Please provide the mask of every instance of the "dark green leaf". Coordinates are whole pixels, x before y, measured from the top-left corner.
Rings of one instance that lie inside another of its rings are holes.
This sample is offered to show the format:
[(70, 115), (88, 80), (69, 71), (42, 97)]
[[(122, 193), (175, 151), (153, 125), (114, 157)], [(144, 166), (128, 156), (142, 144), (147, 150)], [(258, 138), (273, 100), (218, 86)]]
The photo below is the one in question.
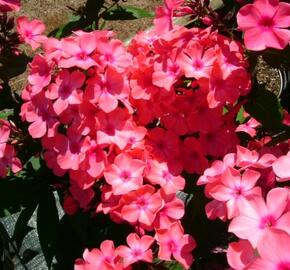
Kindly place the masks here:
[(41, 179), (27, 178), (24, 176), (22, 177), (15, 177), (7, 178), (1, 181), (0, 182), (0, 216), (5, 216), (5, 212), (10, 212), (11, 214), (20, 211), (21, 207), (28, 207), (37, 204), (39, 200), (41, 192), (45, 187), (45, 183)]
[(119, 7), (110, 10), (102, 14), (103, 19), (108, 20), (131, 20), (143, 18), (153, 18), (154, 16), (152, 13), (140, 8), (125, 6), (127, 7)]
[(23, 253), (22, 259), (23, 263), (27, 264), (30, 261), (36, 256), (40, 253), (36, 251), (31, 249), (26, 249)]
[(55, 198), (52, 191), (48, 189), (47, 191), (43, 193), (40, 203), (37, 210), (37, 229), (39, 237), (40, 244), (48, 267), (50, 269), (52, 261), (56, 251), (56, 243), (58, 230), (59, 220), (58, 213), (56, 205)]
[(248, 113), (258, 121), (262, 124), (262, 127), (269, 131), (279, 131), (283, 129), (282, 120), (282, 115), (279, 102), (277, 96), (273, 93), (264, 89), (266, 88), (262, 85), (254, 84), (254, 90), (250, 97), (249, 101), (246, 103), (244, 107), (247, 113)]
[(263, 59), (272, 67), (276, 68), (280, 68), (283, 67), (287, 69), (290, 69), (290, 47), (289, 45), (286, 49), (282, 50), (278, 50), (270, 49), (266, 51), (263, 55)]
[(19, 216), (15, 225), (14, 232), (12, 238), (16, 243), (19, 250), (20, 246), (21, 247), (23, 239), (33, 228), (27, 225), (36, 207), (36, 205), (32, 205), (31, 207), (27, 207), (26, 209), (22, 210)]
[(72, 32), (72, 31), (80, 29), (82, 26), (82, 21), (80, 17), (81, 16), (73, 16), (70, 21), (66, 24), (60, 27), (54, 31), (49, 34), (49, 36), (53, 36), (59, 39), (67, 36), (71, 34)]

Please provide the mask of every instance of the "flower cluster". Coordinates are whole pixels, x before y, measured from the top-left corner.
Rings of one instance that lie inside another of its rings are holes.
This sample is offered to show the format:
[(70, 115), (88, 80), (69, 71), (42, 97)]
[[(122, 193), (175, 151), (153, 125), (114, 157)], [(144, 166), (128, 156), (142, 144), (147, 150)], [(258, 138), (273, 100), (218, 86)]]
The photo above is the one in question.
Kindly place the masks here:
[[(208, 29), (202, 30), (197, 28), (189, 29), (173, 25), (163, 31), (159, 20), (151, 31), (138, 34), (126, 48), (120, 40), (115, 39), (111, 31), (76, 32), (71, 36), (60, 40), (43, 37), (44, 24), (35, 20), (30, 22), (22, 16), (18, 20), (18, 29), (22, 39), (30, 44), (34, 49), (42, 45), (44, 52), (35, 56), (29, 67), (28, 84), (22, 93), (24, 103), (21, 109), (21, 118), (29, 123), (29, 132), (33, 138), (41, 138), (46, 164), (58, 176), (68, 175), (70, 179), (64, 201), (64, 209), (71, 215), (79, 208), (109, 215), (112, 220), (118, 223), (125, 222), (131, 224), (139, 235), (128, 235), (128, 247), (122, 246), (115, 249), (112, 242), (106, 239), (99, 250), (85, 251), (83, 260), (76, 261), (76, 269), (85, 269), (89, 265), (102, 269), (124, 269), (139, 260), (152, 261), (152, 253), (149, 248), (155, 239), (159, 249), (157, 257), (163, 260), (177, 259), (187, 270), (194, 261), (191, 252), (195, 246), (194, 238), (184, 233), (180, 220), (184, 214), (184, 202), (175, 195), (185, 187), (183, 172), (201, 174), (209, 166), (208, 157), (220, 157), (235, 149), (237, 142), (235, 116), (241, 105), (237, 102), (239, 97), (248, 94), (251, 82), (241, 44)], [(171, 9), (179, 6), (176, 2)]]
[(15, 150), (11, 142), (10, 138), (13, 127), (9, 122), (4, 120), (0, 120), (0, 177), (4, 179), (7, 175), (8, 169), (12, 168), (11, 169), (13, 173), (15, 173), (19, 172), (22, 168), (21, 162), (16, 156)]
[[(242, 240), (230, 244), (227, 255), (229, 264), (235, 269), (280, 269), (287, 269), (286, 265), (290, 263), (289, 258), (278, 254), (281, 251), (275, 249), (280, 241), (285, 242), (283, 248), (289, 245), (290, 235), (290, 204), (289, 189), (285, 187), (279, 187), (283, 183), (290, 180), (289, 168), (290, 162), (289, 144), (277, 146), (273, 148), (263, 147), (257, 151), (238, 146), (236, 153), (228, 153), (222, 160), (217, 160), (213, 162), (210, 168), (206, 169), (204, 173), (198, 180), (198, 184), (206, 184), (205, 193), (207, 197), (213, 199), (206, 206), (206, 213), (209, 219), (219, 218), (224, 221), (231, 220), (229, 226), (229, 230)], [(265, 249), (266, 245), (268, 250), (273, 250), (270, 256), (265, 256)], [(280, 264), (285, 264), (285, 268), (278, 268)], [(257, 248), (258, 253), (254, 252)], [(289, 251), (285, 251), (289, 255)]]

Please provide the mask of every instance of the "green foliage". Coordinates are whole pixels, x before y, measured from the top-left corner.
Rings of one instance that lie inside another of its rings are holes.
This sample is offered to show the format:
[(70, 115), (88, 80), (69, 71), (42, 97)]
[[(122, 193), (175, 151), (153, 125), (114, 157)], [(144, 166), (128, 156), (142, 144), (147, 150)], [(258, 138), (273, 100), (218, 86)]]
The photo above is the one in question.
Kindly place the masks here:
[(123, 6), (118, 6), (117, 8), (109, 10), (102, 15), (102, 18), (106, 20), (133, 20), (143, 18), (152, 18), (155, 16), (150, 12), (146, 11), (146, 10), (134, 7), (127, 6), (121, 7)]

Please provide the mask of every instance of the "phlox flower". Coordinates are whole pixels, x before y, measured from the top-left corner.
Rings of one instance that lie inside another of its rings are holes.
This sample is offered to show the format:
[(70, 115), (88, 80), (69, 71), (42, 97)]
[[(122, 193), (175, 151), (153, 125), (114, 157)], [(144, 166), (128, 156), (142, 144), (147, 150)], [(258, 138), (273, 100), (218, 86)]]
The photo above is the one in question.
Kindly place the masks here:
[(15, 150), (13, 146), (6, 143), (5, 148), (3, 151), (3, 157), (0, 158), (0, 177), (5, 178), (7, 175), (8, 169), (11, 168), (12, 172), (15, 173), (21, 171), (22, 167), (21, 161), (16, 156)]
[(129, 247), (123, 245), (118, 247), (117, 246), (116, 252), (119, 256), (123, 258), (123, 263), (125, 268), (126, 267), (136, 262), (141, 261), (148, 262), (152, 262), (152, 258), (153, 258), (151, 249), (149, 249), (155, 239), (151, 236), (145, 235), (140, 238), (136, 233), (132, 233), (127, 236), (126, 240)]
[(287, 153), (289, 154), (279, 157), (273, 164), (273, 170), (277, 177), (276, 181), (281, 182), (290, 180), (290, 174), (289, 170), (290, 166), (290, 152)]
[(208, 78), (210, 77), (214, 62), (216, 61), (216, 51), (212, 48), (205, 50), (204, 46), (199, 43), (194, 43), (190, 45), (178, 55), (177, 63), (178, 63), (187, 78), (193, 78), (197, 79), (204, 78)]
[(260, 257), (255, 259), (251, 264), (244, 268), (246, 270), (271, 270), (275, 269), (280, 270), (286, 270), (290, 269), (290, 235), (281, 230), (272, 228), (271, 227), (264, 235), (261, 243), (258, 247), (258, 252)]
[(0, 12), (19, 11), (20, 9), (20, 0), (0, 0)]
[(228, 168), (221, 176), (221, 182), (215, 185), (208, 191), (211, 196), (215, 199), (226, 203), (228, 218), (231, 219), (235, 216), (239, 216), (240, 210), (243, 206), (243, 202), (249, 198), (253, 196), (261, 196), (261, 191), (260, 187), (255, 187), (256, 183), (260, 176), (260, 173), (256, 171), (248, 169), (241, 175), (240, 172), (232, 168)]
[(177, 221), (181, 219), (184, 215), (185, 211), (185, 206), (183, 201), (176, 196), (176, 194), (171, 194), (169, 195), (165, 193), (163, 189), (159, 190), (161, 198), (164, 202), (164, 204), (163, 208), (159, 211), (157, 215), (153, 225), (155, 229), (170, 229), (172, 224)]
[(105, 171), (104, 174), (105, 179), (108, 184), (112, 185), (112, 190), (115, 195), (120, 195), (128, 193), (130, 191), (139, 189), (143, 183), (143, 173), (145, 166), (144, 162), (140, 160), (131, 158), (129, 154), (121, 153), (115, 158), (114, 163), (108, 166)]
[(145, 185), (135, 191), (132, 191), (127, 194), (123, 195), (121, 202), (122, 206), (121, 213), (121, 217), (125, 220), (132, 224), (136, 224), (138, 222), (141, 226), (150, 227), (153, 223), (157, 213), (163, 206), (163, 202), (159, 194), (155, 190), (153, 186), (149, 185)]
[(107, 270), (116, 270), (117, 255), (115, 251), (114, 242), (110, 240), (106, 240), (101, 243), (100, 248), (100, 249), (95, 248), (90, 251), (86, 249), (83, 254), (83, 259), (77, 259), (75, 263), (74, 270), (94, 270), (98, 269)]
[(67, 70), (62, 70), (57, 76), (54, 83), (50, 85), (46, 93), (46, 97), (54, 101), (53, 106), (54, 110), (58, 116), (59, 115), (68, 108), (69, 105), (80, 104), (82, 100), (83, 93), (80, 89), (84, 83), (85, 79), (85, 75), (79, 71), (74, 71), (71, 73)]
[(79, 186), (75, 184), (71, 184), (69, 190), (73, 197), (78, 203), (81, 209), (86, 209), (93, 198), (95, 194), (95, 193), (91, 188), (85, 189), (80, 188)]
[(194, 239), (189, 235), (184, 233), (182, 226), (179, 222), (175, 222), (169, 229), (160, 229), (156, 231), (155, 237), (159, 246), (158, 258), (164, 260), (168, 260), (170, 261), (172, 257), (182, 264), (185, 269), (189, 269), (193, 261), (193, 257), (191, 253), (196, 246)]
[(96, 49), (97, 45), (97, 40), (94, 33), (87, 33), (83, 32), (80, 36), (72, 37), (67, 38), (62, 41), (61, 45), (63, 52), (63, 57), (59, 60), (58, 65), (63, 68), (68, 68), (76, 66), (82, 69), (86, 70), (93, 66), (98, 66), (91, 56), (92, 52)]
[(254, 253), (254, 249), (248, 240), (239, 240), (238, 242), (234, 242), (230, 243), (227, 252), (227, 260), (229, 264), (233, 269), (238, 270), (244, 270), (248, 264), (249, 265), (255, 258)]
[(244, 32), (244, 39), (246, 47), (250, 50), (259, 51), (266, 49), (266, 48), (283, 49), (288, 45), (290, 38), (290, 30), (284, 29), (290, 27), (290, 3), (280, 2), (277, 0), (256, 0), (251, 4), (247, 4), (240, 9), (237, 15), (238, 28)]
[(98, 103), (98, 105), (104, 112), (108, 113), (112, 111), (117, 108), (119, 99), (123, 99), (129, 95), (128, 91), (126, 94), (126, 90), (123, 75), (116, 70), (113, 66), (108, 66), (104, 75), (100, 74), (95, 74), (97, 75), (87, 81), (86, 95), (86, 99), (93, 103)]
[(9, 122), (4, 120), (0, 119), (0, 158), (4, 157), (4, 154), (6, 146), (8, 142), (11, 130)]
[(51, 80), (52, 67), (41, 54), (37, 54), (33, 59), (31, 63), (29, 64), (30, 72), (28, 76), (28, 82), (30, 83), (31, 87), (31, 94), (32, 96), (37, 94), (42, 91), (44, 87), (48, 86)]
[(21, 16), (17, 18), (17, 30), (21, 38), (24, 42), (29, 44), (32, 48), (34, 50), (38, 48), (46, 39), (47, 38), (43, 34), (45, 30), (45, 26), (42, 21), (35, 19), (31, 21), (30, 22), (26, 16)]
[(266, 203), (262, 197), (256, 196), (244, 202), (244, 203), (240, 210), (240, 215), (234, 218), (229, 226), (229, 231), (235, 234), (242, 239), (248, 239), (253, 247), (257, 247), (260, 241), (262, 241), (264, 233), (270, 228), (277, 228), (285, 231), (290, 234), (290, 212), (285, 212), (289, 199), (289, 191), (285, 188), (276, 188), (269, 191), (268, 195), (267, 193)]
[(161, 186), (166, 194), (171, 194), (184, 189), (185, 185), (185, 179), (179, 175), (179, 172), (174, 173), (173, 171), (169, 169), (167, 163), (165, 162), (159, 162), (156, 160), (150, 160), (149, 163), (149, 168), (150, 166), (149, 172), (146, 173), (146, 177), (150, 182), (151, 183), (155, 185), (157, 184)]

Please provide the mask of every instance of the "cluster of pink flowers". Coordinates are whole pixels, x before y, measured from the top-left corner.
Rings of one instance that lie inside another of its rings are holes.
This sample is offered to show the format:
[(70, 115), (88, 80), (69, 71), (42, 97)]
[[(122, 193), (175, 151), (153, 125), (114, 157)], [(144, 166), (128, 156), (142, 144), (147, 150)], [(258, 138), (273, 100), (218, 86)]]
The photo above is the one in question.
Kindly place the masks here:
[[(290, 265), (289, 254), (289, 250), (284, 248), (289, 246), (290, 234), (290, 193), (288, 187), (278, 187), (285, 182), (290, 180), (289, 165), (290, 167), (290, 159), (289, 144), (282, 144), (274, 148), (262, 147), (258, 150), (252, 150), (238, 145), (236, 153), (230, 153), (224, 156), (223, 161), (219, 160), (214, 161), (210, 168), (206, 169), (204, 173), (198, 180), (198, 185), (206, 184), (205, 193), (207, 197), (213, 199), (206, 206), (206, 213), (209, 219), (219, 218), (224, 221), (231, 220), (229, 226), (229, 230), (242, 240), (230, 244), (227, 255), (229, 264), (232, 268), (237, 270), (248, 269), (288, 269)], [(277, 247), (280, 243), (285, 243), (278, 249)], [(268, 253), (264, 252), (267, 248)]]
[(15, 150), (12, 144), (11, 145), (11, 140), (10, 136), (13, 129), (13, 127), (8, 121), (4, 120), (0, 120), (0, 177), (4, 179), (7, 175), (8, 171), (11, 167), (12, 172), (15, 173), (19, 172), (22, 168), (21, 162), (16, 156)]
[[(209, 165), (207, 157), (220, 157), (235, 149), (238, 139), (235, 132), (235, 116), (240, 107), (236, 102), (240, 96), (248, 94), (251, 82), (241, 45), (209, 29), (191, 29), (175, 26), (169, 31), (157, 27), (149, 32), (138, 34), (126, 48), (120, 40), (115, 39), (111, 31), (76, 32), (71, 36), (60, 40), (43, 37), (44, 24), (21, 16), (18, 20), (18, 29), (22, 39), (29, 43), (33, 49), (42, 45), (44, 52), (35, 56), (29, 67), (28, 84), (22, 94), (24, 103), (21, 109), (21, 118), (29, 123), (29, 132), (33, 138), (41, 138), (46, 163), (58, 176), (69, 175), (70, 181), (64, 201), (64, 209), (71, 215), (79, 208), (109, 215), (112, 220), (118, 223), (125, 222), (131, 224), (139, 235), (134, 234), (127, 236), (128, 247), (123, 246), (115, 248), (110, 240), (103, 242), (100, 250), (85, 251), (83, 260), (77, 260), (75, 268), (79, 270), (92, 268), (105, 269), (125, 269), (138, 260), (152, 261), (151, 245), (155, 240), (159, 247), (158, 258), (165, 260), (177, 259), (187, 270), (194, 260), (191, 252), (195, 247), (195, 240), (183, 231), (180, 221), (184, 214), (184, 202), (175, 195), (185, 187), (185, 179), (181, 176), (182, 172), (201, 174)], [(101, 197), (96, 196), (97, 190), (101, 192)], [(228, 112), (223, 112), (225, 106)]]

